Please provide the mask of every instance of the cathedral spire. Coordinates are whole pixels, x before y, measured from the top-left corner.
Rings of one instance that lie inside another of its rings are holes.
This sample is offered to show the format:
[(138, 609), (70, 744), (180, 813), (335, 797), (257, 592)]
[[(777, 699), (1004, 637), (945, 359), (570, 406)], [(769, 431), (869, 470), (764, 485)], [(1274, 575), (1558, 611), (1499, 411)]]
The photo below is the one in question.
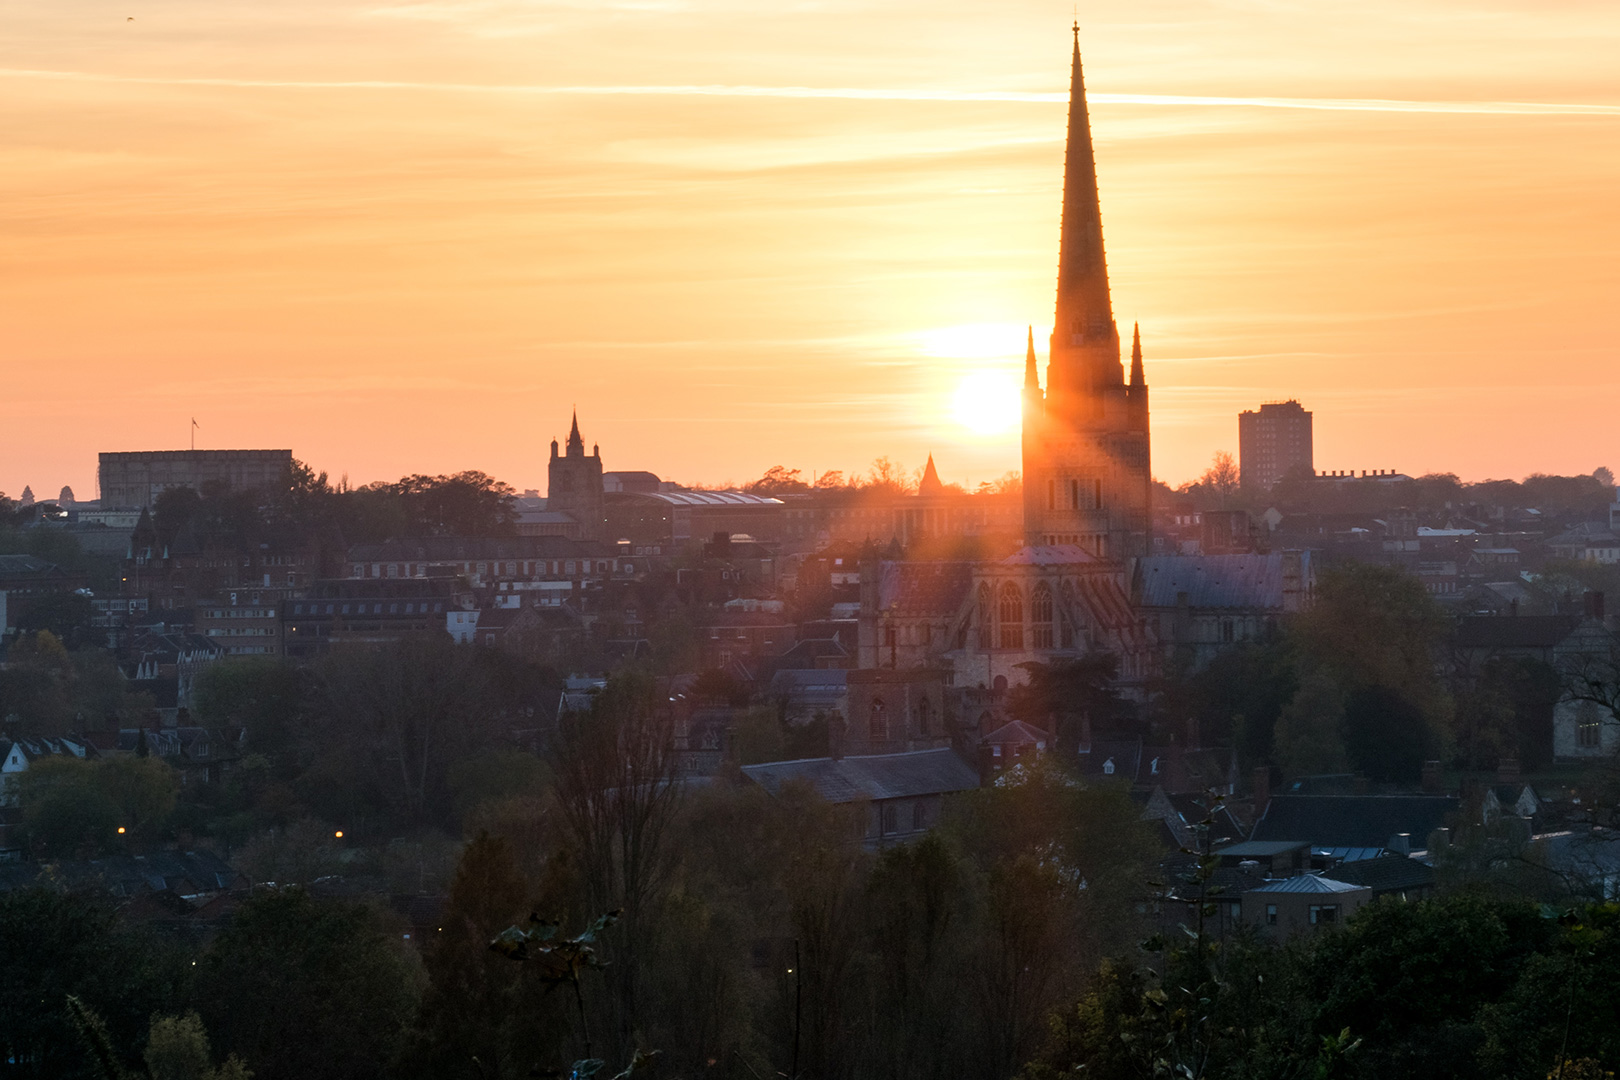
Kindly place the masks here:
[(1104, 346), (1113, 341), (1117, 364), (1117, 331), (1114, 325), (1104, 250), (1095, 162), (1076, 23), (1073, 50), (1065, 166), (1056, 315), (1053, 346)]
[(1145, 386), (1145, 382), (1139, 323), (1133, 323), (1133, 341), (1131, 358), (1130, 385), (1134, 388)]
[(1037, 366), (1037, 359), (1033, 337), (1033, 329), (1030, 325), (1029, 332), (1026, 359), (1026, 367), (1024, 385), (1025, 390), (1039, 390), (1039, 384)]

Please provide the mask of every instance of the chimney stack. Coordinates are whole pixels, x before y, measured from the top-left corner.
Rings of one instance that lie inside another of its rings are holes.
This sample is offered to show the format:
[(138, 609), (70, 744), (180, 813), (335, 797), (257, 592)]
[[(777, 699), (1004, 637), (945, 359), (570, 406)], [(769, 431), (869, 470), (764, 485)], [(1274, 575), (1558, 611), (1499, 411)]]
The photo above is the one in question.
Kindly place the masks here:
[(1521, 778), (1520, 761), (1516, 758), (1500, 758), (1498, 769), (1497, 780), (1499, 784), (1517, 784)]

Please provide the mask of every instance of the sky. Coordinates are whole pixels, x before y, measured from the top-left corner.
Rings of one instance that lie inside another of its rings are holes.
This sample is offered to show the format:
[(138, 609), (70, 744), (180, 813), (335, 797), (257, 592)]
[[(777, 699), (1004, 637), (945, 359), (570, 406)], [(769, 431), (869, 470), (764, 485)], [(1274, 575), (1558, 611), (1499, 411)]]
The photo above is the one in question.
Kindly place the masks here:
[[(914, 470), (932, 452), (944, 480), (973, 485), (1019, 468), (1017, 431), (997, 421), (1021, 370), (1026, 325), (1043, 341), (1053, 314), (1072, 3), (677, 0), (79, 0), (0, 3), (0, 492), (93, 495), (97, 451), (185, 448), (195, 417), (198, 448), (279, 448), (352, 483), (474, 468), (543, 493), (549, 440), (566, 435), (571, 408), (610, 469), (649, 469), (682, 482), (746, 482), (772, 466), (859, 474), (881, 455)], [(1294, 397), (1314, 412), (1317, 468), (1456, 472), (1467, 480), (1620, 466), (1620, 63), (1620, 7), (1609, 0), (1094, 0), (1079, 10), (1113, 298), (1123, 334), (1140, 322), (1152, 397), (1153, 472), (1172, 485), (1198, 476), (1217, 450), (1237, 451), (1237, 411)]]

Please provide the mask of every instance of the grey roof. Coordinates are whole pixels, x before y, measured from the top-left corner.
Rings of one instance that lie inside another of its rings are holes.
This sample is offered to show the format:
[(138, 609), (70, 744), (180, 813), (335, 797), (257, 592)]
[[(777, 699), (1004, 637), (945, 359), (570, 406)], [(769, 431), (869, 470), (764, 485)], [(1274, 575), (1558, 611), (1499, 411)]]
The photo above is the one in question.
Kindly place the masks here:
[(1229, 845), (1220, 849), (1214, 853), (1223, 856), (1244, 857), (1271, 857), (1287, 853), (1307, 846), (1304, 842), (1294, 841), (1246, 841)]
[(46, 884), (71, 890), (102, 889), (116, 897), (127, 897), (168, 889), (180, 890), (189, 882), (205, 893), (232, 888), (239, 880), (239, 874), (218, 855), (206, 850), (192, 851), (161, 851), (139, 856), (121, 855), (89, 860), (49, 863), (27, 862), (0, 864), (0, 892), (38, 884)]
[(1269, 893), (1286, 893), (1337, 894), (1364, 890), (1367, 886), (1349, 883), (1308, 874), (1304, 874), (1289, 878), (1275, 880), (1251, 890), (1252, 892)]
[(676, 492), (625, 492), (621, 493), (676, 506), (724, 506), (779, 507), (783, 505), (780, 499), (733, 491), (714, 492), (710, 491), (680, 491)]
[(1436, 873), (1431, 865), (1396, 853), (1347, 863), (1332, 870), (1337, 878), (1354, 885), (1364, 885), (1379, 893), (1433, 887)]
[(840, 695), (847, 691), (847, 669), (783, 669), (776, 671), (771, 680), (770, 688), (771, 694)]
[(773, 795), (792, 782), (808, 783), (818, 795), (830, 803), (846, 803), (864, 799), (879, 800), (949, 793), (979, 788), (981, 780), (977, 771), (950, 748), (879, 755), (808, 759), (744, 766), (741, 772)]
[(1385, 847), (1392, 836), (1409, 833), (1415, 846), (1424, 846), (1430, 833), (1446, 824), (1447, 818), (1459, 810), (1459, 799), (1449, 796), (1415, 795), (1320, 796), (1300, 795), (1274, 795), (1250, 837), (1254, 840), (1279, 840), (1304, 841), (1323, 847)]
[(1077, 545), (1033, 545), (1023, 547), (1017, 552), (1002, 560), (1002, 565), (1011, 566), (1027, 565), (1042, 566), (1098, 563), (1104, 561)]
[[(1139, 560), (1136, 576), (1138, 602), (1141, 606), (1171, 608), (1177, 606), (1179, 594), (1186, 593), (1189, 605), (1195, 608), (1255, 608), (1281, 611), (1284, 603), (1283, 553), (1275, 552), (1268, 554), (1250, 554), (1183, 556), (1152, 556)], [(1310, 552), (1301, 552), (1302, 566), (1308, 573)]]

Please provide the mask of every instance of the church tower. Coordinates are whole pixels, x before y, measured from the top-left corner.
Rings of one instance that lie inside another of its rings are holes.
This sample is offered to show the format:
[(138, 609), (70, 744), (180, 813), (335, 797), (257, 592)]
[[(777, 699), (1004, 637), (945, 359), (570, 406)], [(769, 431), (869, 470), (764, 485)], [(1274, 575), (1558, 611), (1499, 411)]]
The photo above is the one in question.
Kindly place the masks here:
[(1075, 29), (1065, 166), (1056, 309), (1044, 393), (1040, 384), (1032, 329), (1027, 350), (1023, 410), (1023, 467), (1025, 542), (1032, 545), (1076, 544), (1099, 556), (1120, 560), (1147, 555), (1151, 522), (1148, 391), (1143, 372), (1139, 329), (1134, 333), (1129, 383), (1121, 359), (1121, 342), (1112, 307), (1105, 257), (1095, 165), (1076, 24)]
[(590, 456), (586, 454), (575, 411), (565, 453), (560, 455), (557, 440), (551, 441), (546, 510), (568, 512), (581, 524), (579, 538), (589, 540), (602, 539), (605, 527), (603, 470), (598, 446), (593, 446)]

